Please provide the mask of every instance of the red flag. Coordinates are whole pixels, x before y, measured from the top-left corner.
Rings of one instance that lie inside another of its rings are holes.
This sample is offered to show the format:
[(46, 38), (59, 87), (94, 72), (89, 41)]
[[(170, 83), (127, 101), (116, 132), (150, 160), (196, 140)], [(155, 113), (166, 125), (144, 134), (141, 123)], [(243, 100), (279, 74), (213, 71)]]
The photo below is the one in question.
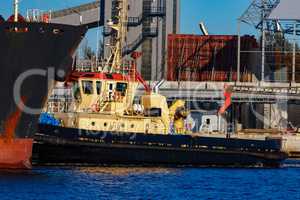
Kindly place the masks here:
[(218, 114), (221, 115), (225, 113), (225, 112), (231, 104), (232, 103), (231, 99), (232, 93), (232, 87), (227, 85), (225, 85), (224, 88), (225, 89), (224, 93), (225, 101), (223, 106), (219, 109)]

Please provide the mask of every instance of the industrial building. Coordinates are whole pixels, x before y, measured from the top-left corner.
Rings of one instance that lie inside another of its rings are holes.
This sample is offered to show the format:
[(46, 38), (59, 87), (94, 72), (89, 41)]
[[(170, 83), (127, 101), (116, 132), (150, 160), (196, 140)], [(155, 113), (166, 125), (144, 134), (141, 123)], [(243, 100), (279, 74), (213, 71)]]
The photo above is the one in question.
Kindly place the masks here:
[[(124, 47), (123, 52), (124, 56), (129, 55), (134, 51), (142, 52), (142, 56), (138, 63), (138, 69), (146, 80), (160, 80), (166, 76), (167, 61), (167, 42), (168, 34), (174, 34), (179, 33), (180, 13), (180, 0), (128, 0), (128, 36), (126, 41), (127, 45)], [(106, 26), (109, 21), (116, 20), (114, 17), (117, 11), (116, 4), (117, 0), (98, 0), (93, 2), (86, 4), (62, 10), (51, 12), (51, 21), (57, 23), (79, 25), (86, 25), (92, 28), (98, 26), (103, 27), (103, 41), (104, 57), (107, 57), (110, 51), (111, 41), (111, 36), (115, 33)]]
[[(138, 64), (138, 68), (145, 80), (160, 80), (165, 76), (166, 72), (167, 38), (169, 34), (179, 33), (179, 25), (180, 9), (179, 0), (129, 0), (128, 3), (128, 26), (129, 26), (128, 30), (127, 45), (124, 50), (123, 53), (127, 55), (134, 51), (138, 51), (142, 52), (142, 56)], [(105, 0), (105, 22), (112, 20), (112, 17), (116, 11), (115, 1), (109, 0)], [(106, 56), (110, 50), (109, 48), (111, 31), (104, 28), (104, 45), (105, 43), (104, 51)]]

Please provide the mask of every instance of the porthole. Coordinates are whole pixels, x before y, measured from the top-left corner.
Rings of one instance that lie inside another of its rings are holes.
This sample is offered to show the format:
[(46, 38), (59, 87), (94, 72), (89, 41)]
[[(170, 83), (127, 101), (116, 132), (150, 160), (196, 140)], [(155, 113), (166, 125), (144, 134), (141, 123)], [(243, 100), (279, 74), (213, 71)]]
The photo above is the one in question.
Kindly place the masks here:
[(106, 121), (104, 124), (104, 127), (108, 126), (107, 125)]
[(134, 128), (134, 124), (131, 124), (131, 128)]
[(95, 126), (95, 122), (92, 122), (91, 125), (94, 126)]

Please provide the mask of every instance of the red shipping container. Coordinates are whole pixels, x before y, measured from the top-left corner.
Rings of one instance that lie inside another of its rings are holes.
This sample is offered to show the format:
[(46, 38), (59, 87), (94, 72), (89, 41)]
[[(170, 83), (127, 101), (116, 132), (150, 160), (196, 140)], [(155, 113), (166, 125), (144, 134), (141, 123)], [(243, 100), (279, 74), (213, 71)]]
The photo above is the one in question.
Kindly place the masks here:
[[(167, 80), (172, 81), (184, 80), (197, 81), (235, 81), (236, 79), (238, 37), (233, 35), (212, 35), (206, 36), (175, 34), (170, 34), (168, 37), (168, 57)], [(241, 39), (241, 51), (247, 51), (252, 50), (258, 47), (258, 44), (256, 40), (253, 36), (243, 36)], [(241, 72), (250, 71), (248, 70), (249, 62), (249, 54), (241, 54)]]

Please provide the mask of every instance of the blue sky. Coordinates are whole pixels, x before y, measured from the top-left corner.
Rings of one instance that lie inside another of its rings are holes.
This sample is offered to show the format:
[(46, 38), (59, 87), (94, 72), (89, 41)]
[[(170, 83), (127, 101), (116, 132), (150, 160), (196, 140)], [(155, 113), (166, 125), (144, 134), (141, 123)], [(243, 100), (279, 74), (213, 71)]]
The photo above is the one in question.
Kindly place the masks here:
[[(194, 34), (200, 34), (198, 24), (200, 21), (204, 21), (210, 34), (237, 34), (237, 25), (236, 21), (239, 16), (247, 9), (252, 0), (181, 0), (181, 33)], [(52, 10), (69, 7), (92, 1), (94, 0), (21, 0), (20, 7), (22, 14), (26, 13), (26, 9), (33, 8), (38, 8), (44, 10)], [(0, 14), (7, 17), (12, 13), (12, 4), (13, 0), (0, 0)], [(254, 33), (250, 27), (244, 26), (242, 29), (244, 34), (250, 34)], [(94, 30), (89, 33), (89, 38), (96, 38), (97, 31)]]
[[(181, 0), (181, 23), (180, 25), (182, 33), (200, 34), (199, 26), (198, 25), (200, 21), (204, 22), (210, 34), (237, 34), (237, 19), (241, 16), (251, 3), (254, 0)], [(254, 31), (249, 27), (243, 26), (244, 33), (250, 33)]]

